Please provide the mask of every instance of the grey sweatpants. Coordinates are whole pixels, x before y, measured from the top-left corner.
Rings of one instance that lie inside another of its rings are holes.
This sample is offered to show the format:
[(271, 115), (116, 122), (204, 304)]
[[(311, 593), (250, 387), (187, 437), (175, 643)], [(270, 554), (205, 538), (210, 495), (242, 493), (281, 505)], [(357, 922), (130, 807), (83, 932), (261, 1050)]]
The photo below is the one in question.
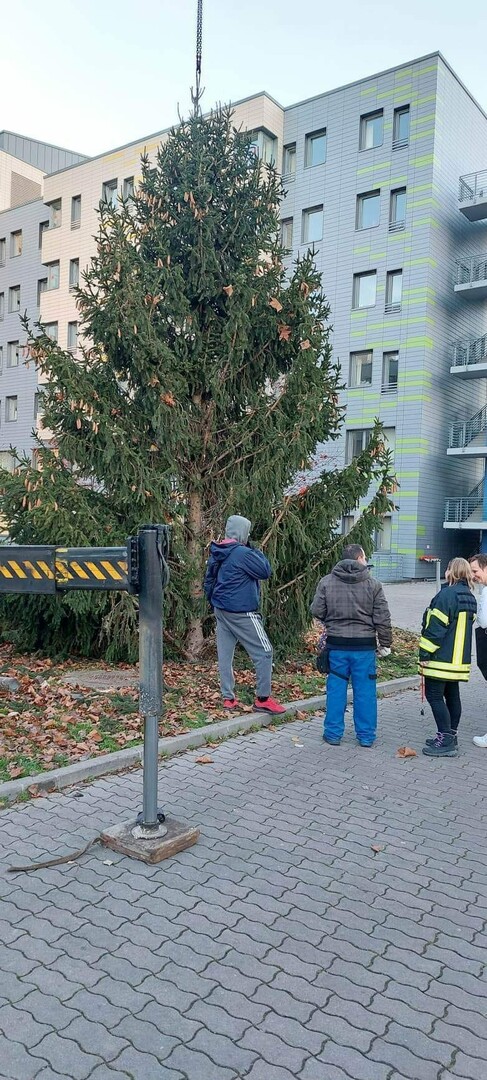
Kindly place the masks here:
[(273, 649), (265, 632), (260, 614), (256, 612), (242, 613), (234, 613), (215, 608), (216, 624), (216, 638), (221, 689), (224, 699), (233, 699), (235, 683), (233, 667), (233, 661), (236, 644), (240, 643), (254, 662), (256, 674), (256, 696), (263, 698), (270, 696), (271, 688)]

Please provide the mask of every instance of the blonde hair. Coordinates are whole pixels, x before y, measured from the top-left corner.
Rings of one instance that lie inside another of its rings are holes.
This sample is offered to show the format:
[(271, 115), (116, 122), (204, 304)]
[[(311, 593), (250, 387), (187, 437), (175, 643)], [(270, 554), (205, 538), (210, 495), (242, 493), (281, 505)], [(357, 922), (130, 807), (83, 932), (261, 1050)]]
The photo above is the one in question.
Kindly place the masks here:
[(466, 581), (467, 585), (471, 588), (473, 584), (473, 573), (469, 562), (465, 559), (461, 557), (454, 557), (449, 563), (446, 570), (445, 577), (450, 586), (460, 581)]

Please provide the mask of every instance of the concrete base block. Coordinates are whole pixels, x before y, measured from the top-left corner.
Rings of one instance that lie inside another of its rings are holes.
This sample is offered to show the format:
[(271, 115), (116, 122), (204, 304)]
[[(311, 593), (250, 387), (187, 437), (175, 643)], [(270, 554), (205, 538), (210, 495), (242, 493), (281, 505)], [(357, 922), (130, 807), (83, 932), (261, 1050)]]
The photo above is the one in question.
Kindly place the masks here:
[(140, 833), (134, 820), (118, 824), (108, 829), (101, 834), (101, 839), (104, 845), (114, 850), (147, 863), (156, 863), (166, 859), (191, 846), (196, 843), (200, 835), (200, 829), (188, 826), (174, 819), (166, 818), (164, 824), (166, 831), (164, 836), (157, 835), (148, 839), (133, 834)]

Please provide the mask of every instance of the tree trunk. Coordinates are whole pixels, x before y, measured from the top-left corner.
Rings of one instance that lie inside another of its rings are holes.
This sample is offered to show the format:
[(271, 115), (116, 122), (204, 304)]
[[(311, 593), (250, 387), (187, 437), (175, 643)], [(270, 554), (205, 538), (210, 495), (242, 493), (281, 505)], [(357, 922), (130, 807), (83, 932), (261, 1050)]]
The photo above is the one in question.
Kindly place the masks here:
[(197, 660), (201, 654), (204, 643), (202, 620), (195, 612), (201, 600), (202, 592), (202, 583), (200, 579), (201, 565), (202, 537), (202, 521), (203, 521), (201, 496), (198, 491), (194, 490), (189, 494), (188, 507), (188, 552), (194, 571), (190, 585), (190, 598), (192, 610), (185, 642), (186, 651), (191, 660)]

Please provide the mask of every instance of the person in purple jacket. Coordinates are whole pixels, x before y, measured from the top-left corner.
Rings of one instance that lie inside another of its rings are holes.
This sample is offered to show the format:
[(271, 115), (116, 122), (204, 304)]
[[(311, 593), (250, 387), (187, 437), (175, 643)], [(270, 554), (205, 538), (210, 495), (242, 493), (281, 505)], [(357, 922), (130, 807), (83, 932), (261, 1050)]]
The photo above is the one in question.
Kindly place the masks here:
[(211, 543), (203, 588), (208, 601), (213, 605), (216, 621), (216, 636), (219, 672), (224, 707), (228, 709), (238, 708), (238, 702), (234, 694), (235, 683), (233, 664), (234, 654), (237, 642), (243, 647), (254, 663), (256, 672), (256, 693), (255, 710), (276, 714), (285, 713), (285, 708), (271, 697), (271, 689), (273, 650), (264, 628), (259, 610), (260, 594), (260, 581), (269, 579), (271, 572), (270, 563), (263, 553), (250, 546), (249, 541), (251, 522), (243, 516), (233, 515), (227, 519), (224, 541)]

